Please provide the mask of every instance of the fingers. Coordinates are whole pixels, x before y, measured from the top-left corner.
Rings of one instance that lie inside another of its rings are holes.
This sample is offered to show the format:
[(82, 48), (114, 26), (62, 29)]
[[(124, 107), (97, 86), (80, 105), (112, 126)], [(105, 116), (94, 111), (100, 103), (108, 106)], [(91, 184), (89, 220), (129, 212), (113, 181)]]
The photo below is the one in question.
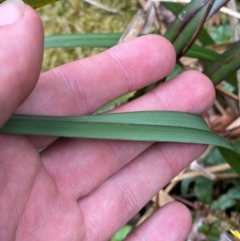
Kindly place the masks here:
[(32, 144), (27, 137), (10, 135), (0, 135), (0, 144), (1, 148), (0, 155), (0, 188), (1, 192), (0, 205), (0, 211), (1, 215), (0, 222), (0, 241), (19, 240), (30, 241), (37, 240), (66, 241), (83, 240), (84, 230), (83, 220), (76, 201), (59, 192), (57, 187), (53, 180), (48, 174), (44, 168), (40, 159), (38, 151)]
[[(43, 50), (43, 34), (41, 22), (35, 11), (19, 0), (13, 0), (11, 1), (6, 1), (0, 5), (0, 62), (1, 66), (0, 95), (0, 126), (2, 126), (29, 94), (32, 90), (38, 78), (41, 66)], [(0, 208), (1, 212), (0, 227), (0, 240), (12, 240), (16, 238), (15, 234), (18, 227), (17, 224), (23, 212), (32, 190), (39, 167), (38, 163), (39, 157), (37, 152), (25, 137), (0, 135), (0, 144), (1, 148), (0, 157), (0, 185), (1, 195)]]
[(200, 114), (207, 110), (213, 103), (215, 99), (215, 90), (212, 84), (207, 77), (198, 72), (194, 71), (188, 71), (182, 73), (172, 80), (165, 83), (152, 90), (148, 95), (143, 96), (132, 102), (122, 106), (115, 110), (121, 112), (130, 111), (153, 110), (174, 110), (187, 112), (191, 112), (196, 114)]
[(9, 135), (0, 135), (0, 144), (1, 148), (0, 157), (0, 188), (1, 192), (0, 207), (1, 216), (0, 221), (0, 240), (15, 240), (16, 234), (19, 230), (18, 222), (19, 222), (23, 214), (29, 198), (30, 197), (39, 171), (42, 167), (38, 153), (36, 149), (34, 148), (26, 137)]
[(167, 40), (159, 36), (151, 35), (138, 38), (130, 42), (118, 45), (102, 53), (95, 56), (64, 65), (42, 75), (37, 86), (31, 95), (17, 112), (25, 113), (29, 113), (49, 115), (76, 115), (91, 114), (103, 106), (116, 98), (125, 94), (143, 87), (164, 77), (171, 71), (175, 63), (175, 52), (172, 46)]
[[(96, 234), (103, 236), (103, 240), (106, 240), (110, 237), (139, 211), (142, 207), (178, 173), (205, 150), (203, 145), (183, 144), (176, 144), (156, 143), (133, 161), (131, 162), (114, 175), (112, 176), (96, 189), (92, 192), (78, 201), (80, 209), (82, 210), (87, 229), (89, 240), (96, 240)], [(94, 214), (86, 218), (89, 213)], [(185, 226), (181, 224), (179, 228), (183, 228)], [(97, 199), (98, 205), (95, 204)]]
[[(89, 193), (110, 176), (116, 172), (150, 146), (152, 143), (140, 142), (112, 141), (89, 140), (77, 139), (61, 139), (45, 151), (42, 155), (42, 159), (45, 167), (58, 184), (59, 188), (67, 194), (72, 196), (76, 199)], [(167, 109), (172, 110), (187, 111), (200, 114), (199, 113), (208, 109), (213, 102), (214, 98), (214, 90), (210, 82), (205, 76), (200, 73), (193, 71), (184, 73), (173, 80), (160, 86), (152, 92), (134, 101), (127, 104), (123, 107), (119, 108), (119, 111), (154, 110), (162, 110)]]
[(7, 1), (0, 5), (0, 35), (2, 36), (0, 39), (0, 50), (1, 48), (0, 57), (1, 70), (0, 93), (0, 110), (1, 114), (0, 123), (1, 127), (30, 93), (34, 87), (39, 76), (42, 61), (43, 49), (43, 31), (41, 22), (35, 11), (19, 0), (14, 0), (12, 1)]
[(137, 241), (152, 240), (175, 241), (185, 241), (190, 230), (191, 224), (191, 217), (188, 209), (183, 205), (179, 203), (171, 203), (166, 205), (156, 212), (148, 219), (135, 230), (125, 241)]
[[(27, 114), (50, 115), (82, 115), (91, 114), (106, 104), (120, 96), (143, 87), (164, 77), (171, 71), (175, 63), (175, 51), (170, 43), (162, 37), (154, 35), (148, 35), (116, 46), (98, 55), (61, 66), (49, 72), (42, 74), (37, 86), (29, 97), (17, 111), (17, 113)], [(36, 138), (30, 137), (36, 147), (40, 148), (53, 142), (57, 138), (51, 138), (41, 137)]]

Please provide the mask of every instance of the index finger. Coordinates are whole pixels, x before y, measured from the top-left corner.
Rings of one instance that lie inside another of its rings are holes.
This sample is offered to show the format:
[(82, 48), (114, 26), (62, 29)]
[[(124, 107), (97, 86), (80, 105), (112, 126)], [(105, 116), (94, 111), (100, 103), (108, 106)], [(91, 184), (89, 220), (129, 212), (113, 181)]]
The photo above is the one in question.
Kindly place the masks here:
[(42, 74), (36, 87), (30, 96), (18, 110), (18, 113), (26, 113), (48, 115), (82, 115), (91, 114), (107, 103), (129, 92), (136, 90), (152, 83), (166, 76), (173, 69), (175, 62), (175, 51), (172, 45), (165, 38), (155, 35), (151, 35), (141, 37), (129, 42), (118, 45), (106, 51), (95, 56), (69, 63)]
[[(55, 115), (59, 116), (66, 115), (84, 115), (91, 114), (106, 104), (119, 97), (127, 93), (134, 91), (150, 84), (166, 76), (173, 69), (175, 62), (175, 51), (170, 42), (160, 36), (154, 35), (148, 35), (133, 40), (126, 43), (120, 44), (100, 54), (88, 58), (64, 65), (42, 74), (35, 89), (29, 97), (17, 111), (17, 113), (25, 114), (48, 115)], [(35, 138), (31, 137), (31, 139), (37, 147), (47, 146), (57, 138), (51, 138), (41, 137)]]

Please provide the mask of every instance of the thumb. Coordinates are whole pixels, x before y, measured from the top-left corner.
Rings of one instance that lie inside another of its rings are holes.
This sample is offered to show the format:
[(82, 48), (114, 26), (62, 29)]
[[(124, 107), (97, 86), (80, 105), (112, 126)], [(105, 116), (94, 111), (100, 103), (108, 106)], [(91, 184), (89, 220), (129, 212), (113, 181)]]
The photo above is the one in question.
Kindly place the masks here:
[(0, 5), (0, 67), (0, 128), (14, 112), (19, 105), (23, 102), (33, 89), (38, 79), (40, 73), (43, 54), (43, 30), (41, 21), (36, 12), (20, 0), (8, 0)]

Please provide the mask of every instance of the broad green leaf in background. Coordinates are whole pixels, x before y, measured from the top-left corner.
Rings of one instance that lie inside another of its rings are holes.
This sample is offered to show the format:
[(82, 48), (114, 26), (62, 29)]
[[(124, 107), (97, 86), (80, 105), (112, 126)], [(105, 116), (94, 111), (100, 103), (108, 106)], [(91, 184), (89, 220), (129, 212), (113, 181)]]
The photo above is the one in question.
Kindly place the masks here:
[[(59, 0), (23, 0), (24, 2), (34, 8), (39, 8), (49, 4), (51, 4)], [(0, 0), (0, 3), (4, 2), (6, 0)]]
[(194, 188), (194, 192), (195, 194), (198, 198), (198, 200), (202, 201), (202, 202), (210, 204), (212, 201), (212, 192), (214, 183), (213, 181), (208, 179), (204, 177), (197, 177), (195, 181)]
[(220, 234), (218, 228), (220, 224), (220, 221), (218, 220), (216, 221), (210, 225), (209, 224), (205, 224), (201, 225), (198, 229), (198, 231), (206, 235), (207, 236), (209, 241), (219, 241), (220, 239)]
[(227, 4), (230, 0), (215, 0), (213, 6), (210, 11), (209, 16), (208, 14), (207, 20), (209, 20), (212, 16), (218, 12), (220, 8)]
[(191, 143), (217, 145), (227, 161), (238, 174), (240, 174), (240, 154), (235, 152), (229, 143), (222, 137), (211, 131), (203, 119), (196, 115), (188, 113), (161, 111), (163, 112), (151, 111), (149, 112), (135, 112), (111, 114), (102, 114), (90, 116), (70, 117), (29, 116), (19, 115), (14, 116), (0, 129), (0, 133), (22, 134), (29, 135), (39, 135), (63, 137), (93, 138), (98, 139), (126, 140), (139, 141), (174, 142)]
[(236, 201), (235, 200), (231, 198), (226, 194), (227, 195), (222, 195), (219, 199), (212, 202), (211, 208), (217, 210), (225, 210), (232, 207), (236, 205)]
[(216, 44), (227, 44), (232, 42), (233, 40), (232, 35), (232, 31), (230, 25), (221, 25), (217, 26), (214, 26), (208, 29), (208, 32), (214, 40)]
[[(176, 14), (176, 18), (175, 20), (168, 29), (164, 36), (171, 42), (174, 43), (178, 37), (181, 31), (181, 35), (182, 33), (182, 32), (187, 26), (191, 21), (194, 16), (201, 8), (202, 1), (200, 2), (197, 0), (193, 0), (182, 9), (180, 13)], [(206, 6), (206, 1), (204, 1), (204, 5), (202, 6)]]
[(227, 193), (223, 194), (219, 199), (214, 201), (211, 206), (214, 210), (215, 209), (225, 210), (232, 207), (236, 205), (238, 199), (239, 201), (240, 199), (240, 188), (238, 187), (233, 187), (228, 190)]
[(183, 51), (188, 43), (197, 32), (199, 30), (200, 24), (201, 23), (205, 20), (207, 16), (206, 13), (212, 5), (212, 1), (211, 0), (207, 1), (203, 1), (193, 0), (187, 5), (185, 7), (181, 12), (176, 18), (175, 20), (164, 35), (174, 46), (177, 54), (180, 57)]
[(161, 2), (162, 5), (169, 10), (176, 16), (181, 13), (182, 10), (183, 12), (184, 7), (185, 6), (179, 3), (165, 2)]
[[(197, 32), (199, 27), (198, 26), (206, 16), (207, 10), (211, 7), (210, 12), (208, 18), (218, 11), (220, 7), (221, 7), (229, 1), (227, 0), (217, 0), (213, 1), (209, 0), (200, 1), (196, 0), (192, 0), (181, 12), (168, 30), (164, 36), (172, 42), (179, 58), (183, 54), (188, 47), (189, 43), (190, 40), (190, 45), (192, 44), (191, 35), (195, 35)], [(227, 78), (232, 74), (237, 71), (240, 67), (240, 63), (239, 59), (240, 53), (240, 41), (238, 41), (229, 49), (223, 54), (218, 57), (215, 53), (216, 59), (203, 71), (212, 81), (214, 85), (218, 84), (223, 80)], [(224, 151), (220, 149), (222, 155), (225, 155)], [(210, 56), (207, 52), (203, 57)], [(211, 8), (212, 2), (213, 6)]]
[[(160, 3), (169, 10), (176, 16), (177, 16), (183, 11), (184, 7), (182, 4), (179, 3), (165, 2)], [(198, 40), (204, 45), (202, 46), (210, 45), (214, 44), (214, 42), (210, 35), (208, 33), (205, 29), (201, 29), (200, 34), (199, 32)]]
[(199, 59), (204, 61), (211, 62), (215, 60), (215, 59), (221, 55), (212, 50), (194, 44), (186, 53), (185, 56)]
[[(161, 4), (169, 10), (176, 16), (180, 14), (184, 9), (184, 7), (183, 5), (179, 3), (167, 2), (162, 2)], [(213, 5), (207, 18), (207, 20), (211, 18), (218, 10), (228, 2), (230, 1), (228, 0), (215, 0)], [(198, 3), (196, 0), (193, 4), (193, 0), (192, 2), (192, 6), (191, 6), (184, 10), (191, 10), (191, 11), (197, 7), (198, 7), (207, 3), (210, 0), (204, 0), (200, 1), (198, 0)], [(211, 39), (210, 37), (209, 41)]]
[(240, 63), (239, 59), (240, 53), (240, 41), (237, 41), (234, 45), (217, 58), (216, 58), (214, 62), (209, 65), (204, 71), (204, 75), (205, 73), (212, 81), (214, 85), (218, 84), (223, 80), (229, 77), (229, 76), (240, 68)]
[(189, 190), (191, 183), (195, 181), (197, 179), (195, 178), (186, 178), (188, 179), (183, 179), (180, 183), (181, 195), (183, 195), (183, 196), (187, 194)]
[[(218, 148), (221, 154), (225, 160), (226, 161), (227, 161), (232, 168), (232, 169), (236, 171), (236, 169), (240, 169), (240, 157), (239, 153), (235, 151), (230, 153), (227, 151), (226, 150), (226, 149), (219, 146), (218, 147)], [(240, 173), (238, 172), (237, 172), (238, 174)]]
[(184, 54), (188, 48), (191, 46), (196, 38), (199, 34), (200, 29), (206, 18), (211, 16), (218, 11), (219, 8), (230, 0), (205, 0), (201, 1), (197, 0), (192, 0), (189, 4), (185, 6), (183, 10), (179, 13), (172, 25), (168, 29), (164, 35), (169, 41), (173, 43), (178, 57), (181, 57), (183, 52)]

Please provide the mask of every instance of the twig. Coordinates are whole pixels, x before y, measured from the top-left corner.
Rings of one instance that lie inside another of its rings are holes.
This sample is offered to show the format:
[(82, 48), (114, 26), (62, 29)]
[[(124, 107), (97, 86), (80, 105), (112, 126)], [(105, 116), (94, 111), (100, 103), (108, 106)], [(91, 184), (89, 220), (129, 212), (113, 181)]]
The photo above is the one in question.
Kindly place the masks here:
[(194, 209), (196, 209), (196, 205), (192, 202), (185, 199), (177, 195), (172, 195), (173, 198), (182, 203)]
[(135, 38), (139, 35), (145, 24), (147, 18), (147, 14), (146, 13), (143, 9), (139, 9), (135, 14), (128, 26), (127, 28), (121, 37), (119, 41), (119, 43), (122, 43), (130, 40)]
[(215, 180), (216, 178), (216, 177), (213, 173), (208, 170), (204, 167), (205, 166), (200, 165), (196, 160), (194, 161), (190, 164), (190, 169), (198, 172), (201, 173), (202, 176), (211, 180)]
[(103, 10), (113, 13), (115, 13), (123, 15), (123, 12), (117, 9), (109, 7), (105, 5), (94, 0), (82, 0), (97, 7)]
[[(187, 172), (183, 174), (180, 174), (171, 181), (173, 182), (177, 182), (182, 180), (199, 176), (202, 176), (202, 173), (195, 171), (190, 171), (192, 172)], [(211, 173), (214, 173), (227, 170), (230, 169), (230, 168), (229, 164), (225, 163), (223, 164), (222, 164), (211, 167), (206, 168), (207, 171)], [(218, 173), (220, 174), (215, 174), (216, 178), (216, 179), (233, 178), (238, 177), (238, 175), (234, 173)]]
[(230, 98), (231, 98), (236, 101), (239, 101), (239, 97), (233, 93), (227, 90), (220, 84), (220, 85), (215, 86), (216, 90), (225, 95), (229, 97)]
[(215, 106), (221, 114), (222, 115), (226, 115), (226, 112), (219, 102), (216, 100), (215, 100), (214, 104)]
[[(145, 30), (147, 29), (145, 28), (149, 28), (152, 24), (152, 20), (148, 18), (150, 17), (154, 17), (155, 18), (154, 21), (155, 26), (161, 31), (160, 29), (161, 27), (161, 22), (158, 15), (157, 10), (160, 4), (160, 2), (155, 3), (151, 0), (147, 0), (147, 2), (144, 0), (138, 0), (140, 4), (144, 10), (145, 11), (150, 11), (150, 13), (147, 19), (146, 18), (146, 23), (142, 31), (143, 32), (148, 32), (144, 34), (146, 34), (149, 32)], [(152, 10), (152, 5), (153, 7), (154, 13)]]

